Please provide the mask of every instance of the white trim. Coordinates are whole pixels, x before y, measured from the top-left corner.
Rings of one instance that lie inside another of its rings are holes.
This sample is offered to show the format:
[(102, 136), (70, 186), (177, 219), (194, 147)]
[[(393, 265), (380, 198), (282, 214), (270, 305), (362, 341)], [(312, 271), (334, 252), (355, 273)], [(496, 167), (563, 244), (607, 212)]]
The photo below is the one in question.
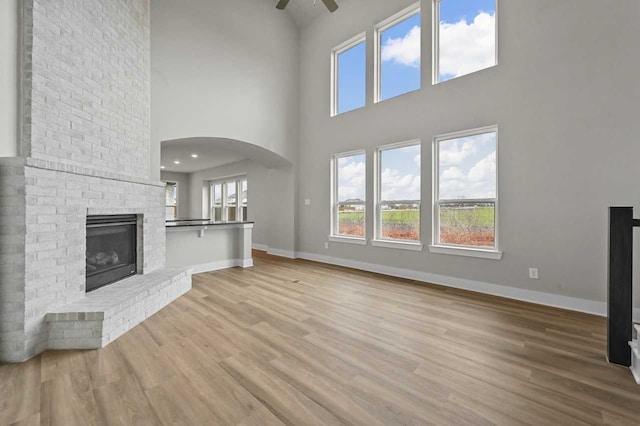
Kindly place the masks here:
[[(420, 3), (422, 2), (418, 1), (378, 23), (374, 27), (374, 104), (383, 101), (380, 99), (381, 91), (381, 44), (381, 34), (389, 28), (415, 15), (421, 13)], [(420, 81), (420, 87), (412, 91), (421, 90), (422, 81)], [(422, 70), (422, 55), (420, 61), (420, 66)]]
[(247, 258), (249, 259), (241, 259), (239, 260), (240, 264), (238, 266), (242, 267), (243, 268), (253, 267), (254, 265), (253, 259), (251, 258)]
[(194, 271), (191, 273), (196, 274), (215, 271), (229, 268), (234, 267), (242, 267), (244, 268), (253, 266), (253, 259), (242, 260), (244, 259), (229, 259), (220, 261), (205, 263), (192, 266), (188, 266)]
[[(338, 56), (342, 53), (364, 42), (366, 51), (366, 32), (364, 31), (359, 34), (342, 43), (331, 49), (331, 53), (330, 102), (330, 118), (342, 114), (338, 112)], [(366, 107), (366, 95), (365, 97), (365, 104), (361, 107), (355, 109)], [(366, 66), (365, 68), (365, 81), (366, 79)], [(366, 61), (366, 52), (365, 54), (365, 63)]]
[(396, 240), (382, 240), (376, 239), (371, 241), (372, 246), (388, 248), (405, 250), (416, 251), (422, 251), (424, 246), (420, 242), (416, 242)]
[(447, 246), (441, 245), (429, 245), (429, 251), (432, 253), (470, 257), (498, 260), (502, 259), (503, 252), (498, 250), (464, 247)]
[(266, 244), (253, 243), (252, 245), (252, 249), (263, 251), (267, 252), (269, 248), (268, 247)]
[(272, 248), (268, 248), (267, 253), (271, 255), (288, 258), (291, 259), (295, 259), (297, 254), (293, 251), (278, 249)]
[[(429, 283), (486, 294), (548, 306), (602, 316), (607, 316), (607, 304), (602, 302), (542, 292), (512, 287), (436, 274), (370, 263), (303, 252), (297, 252), (298, 258), (371, 272)], [(634, 318), (640, 319), (640, 309), (634, 308)]]
[(328, 237), (329, 241), (333, 242), (344, 243), (360, 245), (367, 245), (367, 240), (365, 239), (367, 238), (342, 236), (331, 235), (329, 236)]

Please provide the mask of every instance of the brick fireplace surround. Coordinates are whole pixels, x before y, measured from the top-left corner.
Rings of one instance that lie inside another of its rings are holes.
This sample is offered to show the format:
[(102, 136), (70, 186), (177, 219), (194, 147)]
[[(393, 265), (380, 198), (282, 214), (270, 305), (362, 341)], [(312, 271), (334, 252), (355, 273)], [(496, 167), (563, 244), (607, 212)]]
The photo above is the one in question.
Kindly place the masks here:
[[(17, 362), (25, 360), (47, 349), (94, 348), (105, 345), (191, 288), (191, 271), (165, 269), (164, 183), (150, 180), (149, 149), (149, 0), (24, 0), (22, 13), (21, 158), (0, 158), (0, 362)], [(138, 214), (138, 275), (85, 294), (86, 215)]]

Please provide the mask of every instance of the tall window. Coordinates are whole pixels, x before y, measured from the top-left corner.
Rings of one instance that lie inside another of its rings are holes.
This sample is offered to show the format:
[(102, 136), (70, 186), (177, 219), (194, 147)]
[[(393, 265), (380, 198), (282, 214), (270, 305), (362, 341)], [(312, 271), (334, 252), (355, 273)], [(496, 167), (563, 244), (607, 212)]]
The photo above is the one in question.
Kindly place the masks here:
[(333, 193), (332, 236), (339, 236), (365, 238), (366, 203), (365, 192), (366, 167), (365, 162), (366, 157), (364, 152), (336, 155), (333, 159)]
[(396, 240), (414, 242), (420, 242), (421, 164), (421, 149), (419, 140), (378, 149), (377, 162), (377, 187), (376, 195), (377, 203), (376, 238), (380, 240)]
[(376, 41), (376, 89), (375, 98), (376, 102), (384, 100), (403, 94), (420, 89), (421, 85), (421, 16), (418, 2), (410, 7), (385, 20), (375, 27)]
[(166, 220), (172, 220), (177, 218), (177, 211), (178, 201), (177, 188), (178, 184), (175, 182), (166, 182), (165, 196), (166, 212)]
[(448, 135), (436, 138), (434, 144), (434, 176), (435, 180), (434, 191), (434, 244), (445, 245), (496, 249), (497, 245), (497, 168), (496, 163), (497, 131), (495, 127)]
[(332, 92), (332, 116), (350, 111), (359, 108), (364, 107), (366, 103), (366, 46), (365, 35), (363, 33), (333, 49), (332, 52), (333, 75)]
[(497, 42), (496, 33), (496, 0), (434, 0), (434, 83), (442, 82), (493, 66), (497, 64), (496, 47)]
[(210, 182), (210, 218), (215, 221), (229, 222), (242, 221), (248, 220), (248, 186), (246, 178), (243, 177), (239, 178), (232, 178)]
[(211, 186), (211, 213), (210, 218), (216, 221), (222, 221), (223, 203), (223, 183), (213, 183)]

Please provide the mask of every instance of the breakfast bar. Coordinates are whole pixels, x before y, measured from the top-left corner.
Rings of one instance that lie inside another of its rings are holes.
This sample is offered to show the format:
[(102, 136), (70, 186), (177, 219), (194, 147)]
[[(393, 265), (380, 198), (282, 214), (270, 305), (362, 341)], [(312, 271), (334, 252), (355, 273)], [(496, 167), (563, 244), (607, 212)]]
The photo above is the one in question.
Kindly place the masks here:
[(194, 273), (200, 273), (232, 267), (253, 267), (252, 251), (252, 230), (255, 222), (217, 222), (206, 219), (179, 219), (166, 221), (166, 258), (167, 268), (190, 267)]

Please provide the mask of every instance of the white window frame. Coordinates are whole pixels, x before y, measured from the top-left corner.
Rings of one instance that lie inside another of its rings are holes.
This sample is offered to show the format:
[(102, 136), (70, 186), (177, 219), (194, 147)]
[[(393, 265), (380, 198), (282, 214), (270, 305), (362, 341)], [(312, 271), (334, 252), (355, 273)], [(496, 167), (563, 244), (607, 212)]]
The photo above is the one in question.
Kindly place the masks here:
[[(229, 222), (228, 217), (228, 211), (229, 207), (227, 199), (228, 197), (228, 193), (227, 184), (234, 183), (236, 190), (236, 220), (231, 222), (244, 222), (249, 219), (244, 217), (243, 207), (248, 207), (248, 197), (247, 199), (247, 203), (243, 203), (241, 198), (242, 190), (242, 182), (247, 181), (247, 189), (248, 187), (248, 180), (246, 175), (237, 175), (230, 177), (222, 178), (209, 181), (209, 216), (211, 220), (215, 220), (214, 208), (221, 207), (221, 222)], [(221, 197), (221, 204), (216, 204), (214, 199), (215, 195), (214, 186), (221, 185), (222, 192)]]
[[(331, 77), (330, 116), (333, 117), (344, 113), (338, 113), (338, 100), (339, 96), (338, 89), (338, 67), (339, 63), (338, 58), (339, 55), (363, 42), (365, 43), (365, 52), (366, 50), (366, 32), (362, 32), (346, 41), (333, 48), (331, 51)], [(366, 90), (366, 65), (365, 67), (365, 92)], [(365, 105), (355, 109), (358, 109), (366, 106), (366, 92), (365, 94)], [(365, 63), (366, 61), (366, 52), (365, 54)]]
[[(428, 247), (431, 253), (448, 254), (489, 259), (500, 260), (503, 252), (499, 250), (499, 181), (498, 177), (499, 173), (499, 140), (499, 136), (498, 125), (490, 126), (436, 136), (433, 141), (433, 176), (432, 180), (433, 184), (433, 198), (432, 205), (433, 227), (432, 244)], [(445, 141), (461, 138), (480, 135), (487, 133), (495, 133), (496, 137), (496, 194), (495, 198), (478, 199), (465, 199), (464, 202), (483, 202), (494, 203), (494, 247), (482, 247), (448, 244), (440, 242), (440, 229), (439, 216), (441, 203), (461, 201), (459, 200), (439, 200), (439, 143)]]
[(174, 220), (178, 218), (179, 216), (178, 207), (179, 209), (179, 183), (176, 181), (164, 181), (165, 184), (174, 186), (176, 195), (175, 200), (176, 200), (175, 205), (172, 205), (166, 204), (166, 188), (165, 191), (165, 217), (166, 215), (166, 208), (170, 208), (169, 207), (173, 208), (175, 213)]
[[(354, 150), (333, 155), (331, 159), (331, 195), (330, 228), (329, 240), (335, 242), (341, 242), (362, 245), (366, 245), (367, 241), (367, 228), (366, 224), (367, 214), (367, 209), (366, 194), (367, 188), (366, 171), (367, 155), (365, 150)], [(344, 235), (338, 234), (338, 221), (339, 203), (337, 199), (338, 195), (338, 160), (341, 158), (354, 156), (357, 155), (365, 155), (365, 180), (364, 184), (365, 194), (364, 206), (365, 222), (365, 230), (363, 237)]]
[[(374, 104), (383, 101), (380, 97), (381, 95), (381, 65), (382, 41), (381, 39), (382, 33), (391, 27), (421, 12), (420, 2), (417, 2), (387, 18), (374, 26)], [(420, 68), (422, 76), (422, 36), (421, 39), (421, 56), (420, 58), (421, 64)], [(420, 87), (415, 90), (420, 90), (422, 87), (422, 79), (421, 77)]]
[[(439, 4), (444, 0), (432, 0), (432, 70), (432, 84), (434, 85), (444, 83), (440, 81), (439, 61), (440, 57), (440, 15)], [(499, 0), (495, 0), (496, 4), (495, 9), (495, 61), (494, 65), (457, 77), (447, 80), (448, 81), (463, 77), (494, 67), (498, 65), (498, 42), (499, 38), (498, 31), (498, 20)]]
[[(422, 239), (422, 184), (421, 186), (421, 197), (418, 201), (419, 209), (419, 226), (421, 238), (417, 241), (382, 238), (382, 213), (381, 209), (382, 205), (381, 195), (382, 187), (382, 181), (381, 177), (383, 171), (381, 166), (382, 152), (384, 151), (412, 146), (416, 146), (420, 147), (422, 162), (422, 145), (419, 139), (412, 140), (389, 144), (377, 147), (375, 152), (374, 161), (375, 168), (374, 173), (374, 239), (370, 242), (374, 246), (419, 251), (423, 250)], [(422, 167), (420, 167), (420, 173), (422, 178)]]

